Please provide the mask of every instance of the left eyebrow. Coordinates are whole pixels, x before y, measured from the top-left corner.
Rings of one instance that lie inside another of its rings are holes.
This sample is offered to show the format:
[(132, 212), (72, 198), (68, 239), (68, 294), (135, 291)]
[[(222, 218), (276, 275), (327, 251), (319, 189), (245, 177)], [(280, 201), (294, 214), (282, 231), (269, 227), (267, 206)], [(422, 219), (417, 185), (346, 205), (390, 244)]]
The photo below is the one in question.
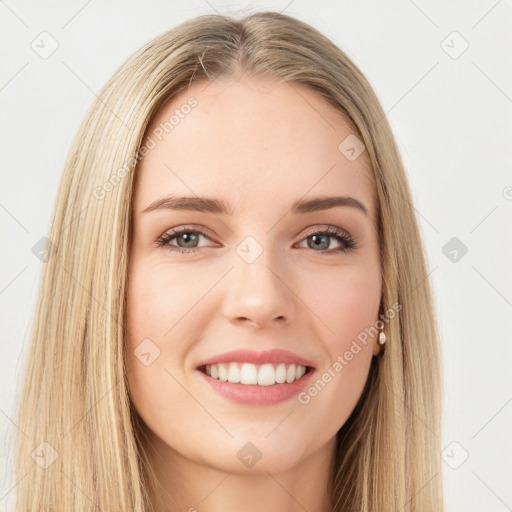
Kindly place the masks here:
[[(217, 199), (197, 197), (184, 197), (168, 196), (155, 201), (140, 212), (144, 213), (159, 209), (185, 210), (206, 213), (221, 214), (232, 215), (232, 210), (224, 201)], [(354, 207), (368, 216), (368, 210), (365, 205), (356, 199), (348, 196), (326, 196), (303, 200), (298, 200), (293, 203), (290, 210), (294, 214), (304, 214), (331, 209), (338, 207)]]

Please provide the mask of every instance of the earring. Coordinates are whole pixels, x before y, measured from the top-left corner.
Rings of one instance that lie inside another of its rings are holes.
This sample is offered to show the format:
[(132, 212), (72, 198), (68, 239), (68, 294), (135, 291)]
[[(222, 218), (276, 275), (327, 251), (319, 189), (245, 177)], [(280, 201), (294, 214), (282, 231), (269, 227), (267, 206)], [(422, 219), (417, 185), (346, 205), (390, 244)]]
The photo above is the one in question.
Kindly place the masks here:
[(387, 339), (385, 334), (382, 330), (379, 335), (379, 339), (378, 340), (379, 344), (383, 345), (386, 341)]

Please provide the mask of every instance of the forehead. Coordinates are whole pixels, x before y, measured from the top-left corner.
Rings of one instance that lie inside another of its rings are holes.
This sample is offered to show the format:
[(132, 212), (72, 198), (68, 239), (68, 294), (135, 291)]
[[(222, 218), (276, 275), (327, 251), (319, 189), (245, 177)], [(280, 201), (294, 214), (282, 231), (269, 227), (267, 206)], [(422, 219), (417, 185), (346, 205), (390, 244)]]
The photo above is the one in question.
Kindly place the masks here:
[(244, 77), (237, 79), (218, 79), (213, 82), (197, 82), (168, 101), (157, 111), (146, 132), (142, 147), (147, 148), (136, 170), (135, 208), (139, 211), (155, 200), (169, 194), (187, 196), (204, 196), (221, 198), (241, 211), (258, 213), (283, 203), (290, 204), (300, 198), (330, 195), (352, 196), (364, 203), (373, 217), (374, 213), (373, 192), (368, 155), (365, 150), (355, 160), (346, 150), (348, 146), (361, 145), (355, 149), (365, 148), (351, 123), (341, 112), (316, 93), (299, 84), (282, 82), (262, 77)]

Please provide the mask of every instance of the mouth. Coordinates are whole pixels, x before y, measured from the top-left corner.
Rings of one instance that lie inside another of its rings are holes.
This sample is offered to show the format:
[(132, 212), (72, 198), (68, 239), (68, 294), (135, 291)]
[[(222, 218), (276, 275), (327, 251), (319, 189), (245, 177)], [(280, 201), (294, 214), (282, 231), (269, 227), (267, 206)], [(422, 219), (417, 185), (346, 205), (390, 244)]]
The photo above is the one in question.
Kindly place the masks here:
[(212, 364), (203, 364), (197, 368), (197, 374), (208, 388), (224, 399), (238, 405), (267, 407), (291, 400), (312, 382), (316, 373), (315, 367), (298, 365), (294, 363), (269, 363), (257, 364), (242, 362), (224, 362)]
[(313, 366), (300, 365), (292, 363), (271, 363), (257, 364), (245, 362), (226, 362), (214, 364), (204, 364), (196, 368), (209, 377), (218, 381), (234, 384), (257, 387), (280, 386), (291, 384), (300, 380), (314, 371)]

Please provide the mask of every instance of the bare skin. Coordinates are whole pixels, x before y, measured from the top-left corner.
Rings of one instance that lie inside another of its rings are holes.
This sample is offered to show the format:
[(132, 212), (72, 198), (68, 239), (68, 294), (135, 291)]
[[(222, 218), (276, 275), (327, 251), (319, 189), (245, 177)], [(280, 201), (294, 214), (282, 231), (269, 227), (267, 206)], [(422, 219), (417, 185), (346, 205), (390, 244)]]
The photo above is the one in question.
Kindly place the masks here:
[[(333, 371), (333, 363), (350, 349), (359, 334), (378, 320), (382, 281), (375, 218), (375, 205), (366, 152), (351, 162), (337, 147), (354, 130), (344, 116), (321, 97), (306, 88), (264, 78), (246, 77), (196, 83), (162, 106), (147, 131), (148, 137), (192, 96), (198, 104), (158, 141), (136, 168), (127, 306), (128, 318), (127, 363), (130, 397), (149, 432), (148, 451), (159, 483), (150, 492), (158, 511), (234, 512), (279, 511), (330, 512), (337, 432), (351, 414), (364, 388), (372, 358), (380, 350), (376, 337), (370, 337), (340, 371)], [(214, 392), (196, 368), (202, 359), (240, 348), (258, 351), (284, 349), (312, 361), (316, 375), (312, 384), (330, 369), (331, 381), (305, 403), (296, 397), (271, 405), (236, 404)], [(169, 195), (221, 199), (228, 204), (232, 214), (165, 209), (142, 212), (155, 201)], [(348, 195), (364, 205), (368, 213), (350, 205), (302, 214), (289, 212), (295, 200)], [(195, 245), (189, 236), (177, 235), (165, 246), (157, 246), (158, 238), (179, 226), (202, 231)], [(357, 242), (354, 250), (342, 251), (347, 242), (317, 233), (327, 226), (336, 227)], [(242, 461), (238, 452), (250, 441), (262, 456), (251, 468)], [(133, 352), (144, 339), (148, 351), (161, 353), (147, 366)], [(241, 247), (262, 253), (250, 264), (236, 250)]]

